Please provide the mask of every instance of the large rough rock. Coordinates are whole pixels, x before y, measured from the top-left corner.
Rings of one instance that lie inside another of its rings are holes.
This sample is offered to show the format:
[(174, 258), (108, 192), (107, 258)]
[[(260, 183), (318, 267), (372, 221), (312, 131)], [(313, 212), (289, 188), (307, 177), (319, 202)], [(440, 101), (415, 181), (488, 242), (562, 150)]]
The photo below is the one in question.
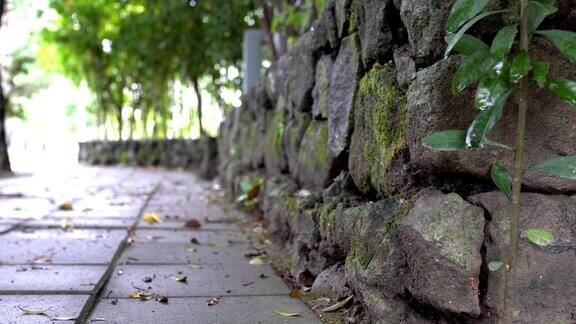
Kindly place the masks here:
[(426, 190), (421, 192), (412, 209), (404, 219), (398, 225), (399, 244), (406, 263), (405, 286), (412, 296), (418, 300), (438, 309), (454, 313), (464, 313), (472, 315), (480, 315), (481, 311), (479, 300), (479, 280), (482, 261), (480, 252), (484, 237), (484, 213), (482, 209), (469, 204), (455, 193), (444, 194), (436, 190)]
[(358, 84), (361, 73), (361, 64), (357, 34), (353, 34), (344, 39), (334, 65), (332, 72), (329, 93), (329, 109), (328, 116), (329, 136), (328, 143), (329, 153), (332, 158), (337, 158), (347, 148), (352, 129), (352, 125), (353, 107)]
[(297, 173), (298, 181), (304, 188), (315, 189), (322, 189), (329, 185), (331, 181), (339, 172), (337, 160), (329, 157), (327, 145), (328, 137), (328, 127), (326, 121), (312, 121), (308, 127), (300, 144), (298, 156)]
[[(554, 243), (547, 247), (539, 247), (522, 238), (519, 243), (518, 266), (515, 292), (516, 296), (514, 322), (523, 323), (570, 323), (574, 321), (574, 310), (576, 310), (576, 253), (576, 198), (559, 195), (546, 195), (534, 193), (523, 193), (520, 223), (520, 229), (546, 229), (554, 234)], [(509, 228), (510, 202), (499, 192), (492, 192), (472, 196), (470, 200), (486, 209), (492, 219), (487, 229), (486, 248), (486, 261), (504, 261), (509, 241)], [(500, 321), (502, 314), (504, 275), (503, 271), (489, 272), (488, 289), (485, 300), (488, 316), (491, 321)]]
[[(357, 291), (362, 291), (366, 288), (374, 290), (372, 294), (390, 302), (406, 299), (406, 292), (420, 304), (430, 306), (447, 313), (462, 313), (475, 316), (480, 314), (479, 294), (478, 287), (482, 260), (480, 252), (484, 236), (484, 217), (482, 209), (469, 204), (456, 194), (444, 194), (438, 191), (428, 189), (421, 192), (413, 204), (387, 200), (347, 209), (345, 215), (348, 219), (351, 243), (346, 263), (347, 274)], [(405, 310), (401, 308), (398, 314), (405, 314)]]
[(400, 86), (404, 88), (408, 87), (416, 75), (416, 65), (413, 59), (413, 55), (412, 50), (409, 45), (404, 45), (394, 51), (393, 56), (394, 63), (397, 68), (397, 81)]
[(444, 39), (445, 33), (445, 22), (449, 14), (452, 4), (455, 0), (439, 0), (435, 1), (423, 0), (413, 0), (409, 1), (402, 1), (400, 8), (401, 19), (406, 27), (410, 44), (417, 59), (439, 58), (445, 48), (445, 43)]
[(406, 109), (405, 97), (396, 84), (396, 69), (390, 65), (384, 67), (377, 65), (361, 80), (354, 110), (354, 129), (351, 140), (348, 167), (356, 185), (361, 192), (368, 193), (374, 189), (385, 195), (390, 193), (399, 185), (406, 172), (404, 167), (392, 169), (393, 161), (400, 150), (405, 147)]
[(352, 4), (352, 0), (335, 0), (335, 12), (337, 28), (339, 37), (342, 38), (346, 36), (349, 29), (350, 17), (351, 10)]
[(391, 52), (394, 38), (391, 24), (392, 24), (391, 14), (393, 13), (394, 5), (391, 0), (364, 0), (354, 2), (358, 18), (358, 28), (361, 41), (363, 62), (365, 67), (370, 67), (371, 65)]
[[(283, 61), (279, 63), (281, 66), (285, 64), (284, 68), (285, 92), (281, 94), (288, 99), (288, 107), (290, 111), (297, 112), (311, 111), (312, 99), (312, 90), (314, 85), (315, 69), (314, 51), (309, 47), (308, 38), (303, 37), (291, 48), (285, 56), (286, 57)], [(282, 75), (278, 77), (283, 78)]]
[[(474, 90), (470, 89), (458, 95), (453, 95), (451, 89), (452, 78), (461, 59), (457, 56), (439, 62), (428, 68), (419, 71), (407, 94), (408, 100), (408, 143), (412, 163), (419, 169), (436, 173), (464, 173), (489, 179), (491, 167), (495, 161), (502, 161), (510, 167), (512, 163), (512, 154), (503, 150), (487, 148), (454, 152), (438, 152), (426, 148), (421, 144), (424, 137), (437, 131), (452, 129), (467, 129), (479, 111), (473, 105)], [(576, 155), (576, 130), (573, 126), (576, 122), (576, 110), (547, 89), (540, 89), (533, 85), (530, 94), (527, 116), (526, 155), (527, 164), (531, 165), (544, 160), (562, 155)], [(491, 132), (490, 138), (513, 147), (514, 142), (516, 119), (516, 98), (510, 98), (501, 121)], [(537, 58), (552, 62), (551, 74), (572, 78), (576, 75), (576, 68), (565, 59), (560, 57), (549, 43), (540, 41), (534, 54)], [(527, 173), (524, 183), (528, 188), (539, 190), (572, 192), (576, 190), (576, 182), (553, 177), (538, 173)]]
[(288, 168), (293, 177), (297, 179), (299, 167), (299, 153), (302, 140), (311, 120), (310, 114), (304, 113), (298, 113), (293, 119), (289, 120), (286, 124), (284, 132), (283, 144), (287, 159), (288, 164)]
[(315, 118), (323, 119), (328, 117), (329, 97), (330, 82), (334, 61), (331, 55), (323, 55), (317, 63), (316, 70), (315, 85), (313, 91), (313, 100), (312, 113)]
[(336, 264), (322, 271), (316, 278), (312, 286), (311, 290), (313, 293), (317, 293), (335, 300), (336, 299), (346, 296), (350, 294), (351, 290), (347, 285), (345, 277), (344, 267), (340, 264)]
[(296, 214), (295, 201), (294, 195), (297, 190), (297, 185), (287, 177), (282, 176), (278, 177), (271, 177), (266, 179), (263, 196), (263, 212), (269, 234), (273, 242), (277, 244), (282, 248), (289, 244), (290, 234), (290, 225), (289, 221), (294, 218)]
[(286, 112), (284, 106), (284, 98), (280, 96), (272, 119), (265, 134), (265, 139), (264, 160), (267, 173), (271, 175), (278, 175), (285, 172), (287, 169), (286, 155), (282, 144), (285, 130), (285, 120)]
[(338, 30), (336, 18), (336, 5), (335, 0), (331, 0), (325, 5), (320, 22), (320, 26), (325, 29), (326, 36), (328, 40), (331, 49), (337, 48), (340, 43), (340, 39), (338, 35)]

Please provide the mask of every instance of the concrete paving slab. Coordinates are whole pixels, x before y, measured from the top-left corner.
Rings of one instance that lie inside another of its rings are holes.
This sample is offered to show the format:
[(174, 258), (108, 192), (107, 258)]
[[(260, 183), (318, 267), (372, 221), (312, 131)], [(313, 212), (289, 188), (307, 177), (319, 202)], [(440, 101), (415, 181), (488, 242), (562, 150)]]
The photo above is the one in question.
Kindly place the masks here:
[(52, 292), (74, 292), (89, 293), (105, 271), (106, 266), (56, 266), (40, 264), (39, 265), (29, 266), (0, 265), (0, 295), (8, 294), (7, 292), (21, 291)]
[[(118, 323), (140, 323), (144, 324), (169, 323), (232, 323), (243, 324), (264, 323), (268, 324), (285, 323), (295, 324), (310, 323), (321, 323), (300, 301), (286, 296), (253, 296), (231, 297), (222, 296), (217, 305), (209, 306), (207, 301), (211, 298), (170, 298), (167, 305), (151, 300), (143, 302), (138, 300), (120, 299), (114, 301), (109, 299), (101, 302), (97, 307), (92, 318), (100, 317), (110, 319)], [(301, 313), (299, 317), (286, 318), (275, 315), (275, 310)]]
[[(197, 296), (232, 295), (261, 295), (288, 294), (289, 290), (282, 280), (267, 266), (252, 266), (247, 263), (243, 265), (223, 266), (206, 265), (199, 268), (196, 266), (192, 267), (185, 265), (156, 265), (152, 266), (140, 265), (118, 265), (115, 270), (104, 296), (119, 298), (126, 297), (133, 291), (139, 288), (155, 293), (168, 296), (182, 296), (186, 297)], [(175, 275), (182, 275), (187, 277), (187, 283), (177, 282), (171, 278)], [(147, 277), (153, 277), (152, 282), (147, 283), (142, 280)]]
[(179, 228), (177, 229), (140, 229), (136, 231), (135, 242), (146, 243), (176, 243), (189, 244), (192, 238), (194, 238), (202, 244), (208, 243), (217, 244), (225, 244), (230, 242), (237, 243), (248, 243), (248, 241), (242, 233), (238, 231), (216, 231), (194, 230), (183, 228)]
[(30, 228), (26, 229), (18, 229), (6, 234), (2, 236), (2, 240), (6, 239), (7, 240), (21, 239), (25, 240), (42, 239), (51, 239), (56, 240), (75, 239), (98, 240), (102, 241), (124, 239), (128, 231), (120, 229), (75, 229), (70, 231), (66, 231), (61, 229), (47, 229)]
[(20, 198), (16, 199), (0, 199), (0, 219), (37, 219), (45, 216), (55, 207), (48, 199), (28, 198)]
[(244, 257), (245, 254), (254, 252), (250, 245), (237, 243), (235, 244), (203, 244), (199, 245), (189, 244), (187, 245), (175, 243), (134, 243), (123, 254), (120, 260), (121, 263), (134, 264), (187, 264), (191, 263), (201, 265), (213, 264), (214, 265), (229, 264), (233, 265), (238, 264), (244, 264), (250, 261)]
[[(74, 218), (70, 217), (72, 218), (67, 218), (67, 226), (75, 228), (126, 228), (130, 227), (133, 223), (135, 219), (111, 218)], [(25, 227), (34, 228), (59, 228), (63, 226), (64, 218), (60, 219), (46, 218), (47, 219), (35, 220), (27, 222)]]
[[(19, 307), (21, 307), (32, 310), (44, 311), (49, 315), (53, 317), (64, 317), (68, 318), (78, 316), (82, 308), (88, 297), (87, 295), (4, 295), (0, 297), (0, 318), (3, 323), (13, 324), (20, 323), (25, 323), (29, 324), (44, 323), (50, 322), (48, 317), (44, 316), (33, 316), (25, 315)], [(71, 323), (74, 321), (59, 321), (59, 323)]]
[(64, 264), (108, 264), (112, 259), (122, 239), (92, 240), (88, 239), (46, 238), (22, 239), (24, 238), (8, 238), (2, 237), (2, 249), (0, 249), (0, 264), (32, 264), (40, 260), (48, 260), (41, 263)]

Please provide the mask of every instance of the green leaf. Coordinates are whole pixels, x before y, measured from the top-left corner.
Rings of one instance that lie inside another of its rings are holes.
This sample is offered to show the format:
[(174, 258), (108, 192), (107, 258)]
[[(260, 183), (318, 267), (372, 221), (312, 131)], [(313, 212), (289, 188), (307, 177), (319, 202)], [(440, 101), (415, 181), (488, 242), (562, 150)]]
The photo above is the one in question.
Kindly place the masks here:
[(546, 230), (536, 229), (529, 229), (523, 231), (523, 236), (530, 241), (535, 244), (541, 246), (547, 246), (551, 244), (554, 240), (553, 234), (550, 232)]
[(546, 62), (533, 62), (533, 78), (538, 84), (541, 88), (547, 85), (548, 83), (548, 75), (550, 67), (550, 63)]
[(262, 257), (257, 256), (257, 257), (252, 258), (249, 263), (251, 264), (249, 265), (260, 266), (261, 266), (265, 264), (265, 262)]
[(485, 142), (485, 138), (490, 131), (502, 115), (503, 108), (512, 91), (507, 91), (507, 92), (499, 96), (492, 107), (484, 110), (478, 115), (469, 128), (466, 137), (466, 147), (475, 148), (484, 147)]
[(530, 34), (534, 33), (546, 17), (556, 12), (557, 8), (554, 6), (555, 0), (530, 0), (528, 6), (528, 20), (529, 32)]
[(173, 275), (172, 274), (171, 279), (177, 282), (186, 283), (187, 281), (187, 276), (181, 275)]
[(491, 175), (492, 179), (495, 184), (506, 197), (510, 200), (511, 198), (511, 176), (508, 170), (505, 166), (498, 162), (496, 162), (493, 166), (491, 171)]
[(574, 63), (576, 63), (576, 33), (574, 32), (559, 30), (547, 30), (543, 31), (537, 31), (536, 33), (544, 36), (551, 40), (564, 56), (571, 60)]
[(454, 76), (452, 87), (453, 92), (459, 92), (481, 79), (492, 67), (494, 62), (487, 51), (480, 51), (466, 58), (459, 67)]
[(509, 26), (503, 27), (497, 34), (494, 39), (491, 48), (491, 55), (497, 59), (501, 59), (505, 57), (509, 53), (518, 32), (518, 26), (517, 24)]
[(491, 11), (483, 13), (477, 16), (464, 25), (455, 35), (449, 34), (446, 38), (448, 42), (448, 45), (444, 55), (446, 57), (448, 56), (465, 33), (470, 28), (476, 23), (482, 19), (492, 15), (508, 12), (510, 10), (499, 10), (495, 11)]
[(466, 132), (462, 130), (446, 130), (444, 131), (438, 132), (427, 136), (423, 141), (423, 145), (429, 148), (434, 150), (445, 151), (454, 151), (464, 149), (466, 148)]
[(301, 316), (301, 314), (296, 312), (290, 312), (279, 310), (275, 310), (274, 312), (278, 315), (284, 317), (296, 317)]
[(446, 33), (453, 33), (459, 28), (482, 11), (486, 6), (490, 0), (457, 0), (452, 7), (446, 26)]
[(517, 83), (524, 77), (532, 70), (532, 65), (531, 60), (527, 52), (522, 51), (516, 55), (513, 60), (510, 67), (510, 82)]
[(494, 106), (498, 98), (504, 93), (509, 90), (505, 82), (501, 78), (497, 77), (493, 77), (491, 78), (486, 78), (481, 80), (478, 86), (476, 95), (475, 100), (475, 105), (478, 109), (483, 110), (490, 107)]
[(467, 56), (469, 56), (479, 51), (486, 51), (489, 49), (488, 45), (481, 40), (468, 34), (464, 34), (455, 46), (454, 49), (458, 52)]
[(569, 179), (576, 180), (576, 155), (572, 156), (567, 156), (550, 159), (536, 165), (531, 168), (532, 171), (536, 171), (543, 172), (556, 176)]
[(488, 267), (489, 270), (494, 272), (499, 270), (503, 267), (504, 263), (500, 261), (491, 261), (493, 262), (489, 262)]
[(550, 78), (548, 81), (548, 85), (551, 90), (557, 94), (560, 98), (573, 105), (576, 106), (576, 82), (571, 80), (560, 78)]
[(47, 311), (49, 310), (36, 310), (30, 309), (20, 306), (17, 307), (26, 315), (37, 316), (48, 316)]
[(510, 150), (514, 150), (510, 146), (485, 138), (483, 142), (484, 145), (487, 146), (504, 149)]

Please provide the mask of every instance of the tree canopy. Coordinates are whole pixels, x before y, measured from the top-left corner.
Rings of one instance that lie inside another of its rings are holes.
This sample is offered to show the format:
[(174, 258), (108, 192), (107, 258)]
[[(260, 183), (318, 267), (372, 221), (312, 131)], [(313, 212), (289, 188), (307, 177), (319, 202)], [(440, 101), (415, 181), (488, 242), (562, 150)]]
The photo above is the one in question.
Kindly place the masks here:
[[(197, 118), (201, 128), (202, 92), (207, 92), (223, 107), (227, 103), (221, 96), (222, 88), (238, 89), (240, 85), (239, 75), (230, 75), (230, 69), (240, 71), (241, 47), (243, 30), (255, 24), (254, 12), (251, 0), (193, 0), (189, 2), (178, 0), (142, 0), (120, 1), (96, 0), (51, 0), (50, 5), (58, 14), (55, 24), (44, 31), (43, 38), (47, 44), (56, 46), (60, 57), (60, 70), (76, 83), (85, 82), (94, 95), (93, 111), (104, 135), (110, 137), (113, 129), (116, 137), (165, 137), (174, 118), (172, 109), (175, 105), (176, 89), (186, 85), (195, 89), (198, 106), (187, 127), (194, 122), (192, 118)], [(182, 129), (179, 134), (187, 134)]]

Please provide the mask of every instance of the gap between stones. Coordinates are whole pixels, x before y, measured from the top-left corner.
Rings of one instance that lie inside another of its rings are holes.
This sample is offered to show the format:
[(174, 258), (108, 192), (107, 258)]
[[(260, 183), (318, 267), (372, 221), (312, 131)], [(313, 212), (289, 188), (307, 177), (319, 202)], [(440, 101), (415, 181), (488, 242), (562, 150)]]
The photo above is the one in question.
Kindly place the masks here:
[(149, 194), (139, 211), (137, 216), (132, 225), (127, 229), (127, 233), (124, 239), (120, 243), (107, 269), (93, 289), (74, 323), (77, 324), (83, 324), (87, 323), (95, 307), (100, 300), (104, 288), (108, 282), (118, 261), (128, 246), (129, 245), (127, 241), (134, 233), (137, 225), (144, 213), (154, 195), (155, 195), (161, 186), (159, 182)]

